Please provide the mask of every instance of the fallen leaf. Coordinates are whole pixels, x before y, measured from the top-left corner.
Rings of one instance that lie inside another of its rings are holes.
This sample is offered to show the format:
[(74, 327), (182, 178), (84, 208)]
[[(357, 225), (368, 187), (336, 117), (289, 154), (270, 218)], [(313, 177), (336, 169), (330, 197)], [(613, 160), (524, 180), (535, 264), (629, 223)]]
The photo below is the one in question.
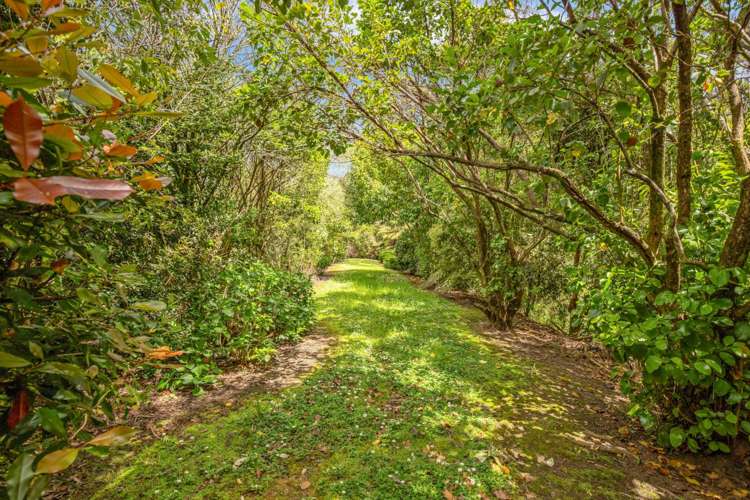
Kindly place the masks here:
[(305, 480), (300, 483), (300, 487), (303, 491), (304, 490), (308, 489), (311, 485), (310, 481)]
[(451, 491), (446, 488), (443, 492), (443, 496), (445, 500), (454, 500), (455, 498)]

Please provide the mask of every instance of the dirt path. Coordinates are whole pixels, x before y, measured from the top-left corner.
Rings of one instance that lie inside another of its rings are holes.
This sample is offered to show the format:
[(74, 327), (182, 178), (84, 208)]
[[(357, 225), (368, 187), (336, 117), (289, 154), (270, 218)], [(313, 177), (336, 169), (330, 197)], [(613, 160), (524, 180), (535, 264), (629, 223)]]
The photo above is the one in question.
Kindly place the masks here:
[(283, 389), (300, 383), (303, 377), (311, 371), (325, 358), (329, 348), (335, 343), (335, 339), (317, 327), (313, 332), (305, 336), (299, 343), (280, 346), (270, 367), (265, 369), (244, 367), (222, 373), (218, 378), (217, 384), (198, 397), (186, 392), (166, 391), (158, 394), (145, 406), (132, 413), (128, 422), (137, 428), (146, 429), (155, 437), (162, 436), (175, 429), (227, 414), (236, 406), (254, 394)]

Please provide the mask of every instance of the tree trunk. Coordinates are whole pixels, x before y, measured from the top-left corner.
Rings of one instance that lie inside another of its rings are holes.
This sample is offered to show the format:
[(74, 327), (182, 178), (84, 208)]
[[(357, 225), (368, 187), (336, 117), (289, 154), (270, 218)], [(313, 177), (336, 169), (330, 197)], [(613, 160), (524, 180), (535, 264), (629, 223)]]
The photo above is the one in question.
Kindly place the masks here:
[[(660, 188), (664, 187), (665, 156), (666, 130), (663, 123), (663, 113), (667, 96), (662, 84), (654, 90), (656, 98), (656, 107), (653, 111), (651, 122), (650, 155), (649, 177)], [(649, 196), (649, 225), (646, 237), (646, 241), (653, 254), (657, 255), (663, 235), (664, 219), (663, 214), (664, 208), (662, 202), (657, 194), (652, 189)]]
[[(731, 148), (738, 174), (744, 176), (750, 175), (750, 159), (746, 151), (744, 134), (745, 130), (744, 117), (744, 107), (736, 77), (736, 60), (738, 52), (739, 38), (743, 35), (739, 31), (733, 34), (728, 35), (730, 51), (725, 62), (725, 67), (729, 74), (726, 92), (732, 121), (731, 128)], [(725, 267), (741, 267), (746, 263), (750, 252), (750, 177), (746, 177), (741, 185), (739, 206), (729, 233), (724, 243), (720, 259), (720, 264)]]
[[(677, 196), (676, 221), (677, 227), (684, 225), (690, 220), (691, 210), (691, 173), (692, 151), (692, 96), (691, 92), (692, 54), (692, 48), (688, 14), (686, 4), (673, 2), (673, 12), (675, 20), (675, 25), (678, 65), (677, 91), (678, 95), (678, 125), (676, 171)], [(666, 265), (666, 271), (665, 284), (666, 288), (674, 292), (679, 291), (681, 284), (681, 257), (677, 247), (679, 243), (675, 234), (670, 230), (665, 240), (666, 253), (665, 257)]]
[(675, 22), (678, 64), (678, 104), (679, 108), (676, 169), (676, 179), (678, 200), (677, 205), (677, 225), (684, 225), (689, 221), (691, 210), (691, 176), (693, 113), (692, 108), (691, 78), (692, 72), (692, 45), (687, 6), (683, 3), (672, 2)]

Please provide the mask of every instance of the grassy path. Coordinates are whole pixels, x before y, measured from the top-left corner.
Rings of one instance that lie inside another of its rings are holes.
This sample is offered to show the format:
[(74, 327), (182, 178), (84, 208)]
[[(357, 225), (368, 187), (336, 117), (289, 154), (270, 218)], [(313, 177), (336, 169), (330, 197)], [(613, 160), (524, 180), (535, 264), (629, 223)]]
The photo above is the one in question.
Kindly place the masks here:
[(535, 493), (538, 497), (595, 498), (633, 496), (632, 480), (611, 452), (596, 451), (562, 435), (583, 435), (582, 423), (564, 418), (565, 404), (540, 388), (550, 385), (543, 374), (477, 335), (471, 326), (479, 320), (477, 313), (414, 287), (407, 279), (370, 261), (351, 260), (332, 269), (332, 278), (318, 284), (319, 320), (338, 340), (328, 361), (295, 387), (256, 396), (230, 415), (188, 428), (178, 435), (159, 440), (123, 459), (120, 468), (101, 477), (100, 498), (394, 498), (510, 498)]

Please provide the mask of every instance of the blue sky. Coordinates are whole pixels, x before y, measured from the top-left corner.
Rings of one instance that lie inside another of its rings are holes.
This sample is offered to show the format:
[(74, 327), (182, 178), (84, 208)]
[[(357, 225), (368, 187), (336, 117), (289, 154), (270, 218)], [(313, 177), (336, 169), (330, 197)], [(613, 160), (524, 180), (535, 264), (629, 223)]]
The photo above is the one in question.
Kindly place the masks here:
[(332, 159), (329, 163), (328, 170), (328, 176), (340, 178), (345, 176), (351, 168), (351, 161), (347, 160)]

